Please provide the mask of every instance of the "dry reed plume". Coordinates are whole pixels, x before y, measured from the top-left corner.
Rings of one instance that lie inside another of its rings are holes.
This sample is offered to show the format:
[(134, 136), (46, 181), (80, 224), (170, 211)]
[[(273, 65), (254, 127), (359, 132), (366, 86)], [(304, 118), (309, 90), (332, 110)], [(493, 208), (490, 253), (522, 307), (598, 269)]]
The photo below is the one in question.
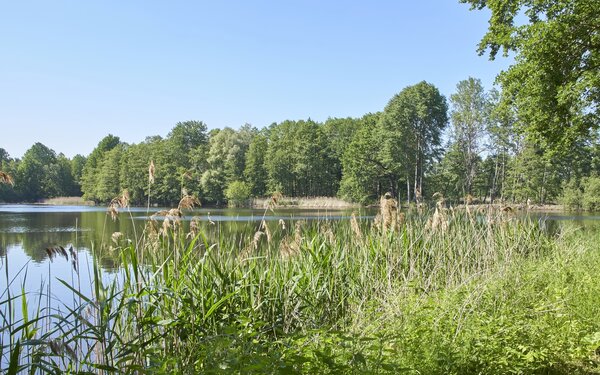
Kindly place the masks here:
[(63, 246), (56, 246), (52, 247), (48, 247), (45, 249), (50, 261), (52, 262), (55, 256), (64, 256), (67, 261), (69, 260), (69, 257), (67, 252)]
[(271, 243), (272, 238), (272, 234), (268, 227), (267, 222), (263, 219), (261, 222), (261, 223), (260, 227), (265, 234), (267, 238), (267, 242), (270, 243)]
[(394, 230), (398, 225), (398, 204), (397, 200), (392, 197), (391, 193), (387, 192), (381, 197), (380, 202), (380, 209), (379, 218), (375, 224), (379, 226), (380, 225), (382, 230)]
[(442, 194), (437, 191), (433, 196), (436, 200), (436, 206), (434, 214), (427, 220), (426, 228), (430, 229), (434, 231), (440, 231), (445, 232), (448, 228), (449, 223), (448, 218), (447, 211), (445, 207), (445, 200)]
[(184, 194), (178, 205), (178, 209), (181, 210), (188, 209), (192, 209), (196, 207), (196, 206), (200, 206), (201, 204), (198, 198), (192, 195)]
[(260, 241), (261, 237), (265, 234), (263, 231), (259, 230), (254, 233), (254, 235), (252, 241), (247, 245), (239, 255), (240, 256), (238, 256), (241, 262), (246, 261), (258, 248)]
[(283, 198), (283, 194), (280, 192), (276, 192), (274, 193), (273, 193), (267, 205), (267, 209), (273, 210), (273, 209), (279, 205), (279, 203)]
[(350, 220), (352, 230), (354, 233), (356, 238), (362, 241), (363, 237), (362, 232), (359, 225), (355, 212), (353, 212)]
[(54, 246), (52, 247), (47, 247), (45, 250), (48, 257), (51, 262), (53, 262), (54, 258), (58, 256), (63, 256), (69, 262), (69, 254), (71, 258), (71, 263), (74, 270), (78, 273), (78, 268), (77, 253), (71, 245), (68, 250), (61, 246)]
[(2, 171), (0, 171), (0, 183), (7, 184), (13, 186), (14, 186), (14, 181), (12, 177), (8, 174)]
[(66, 343), (58, 339), (53, 339), (55, 340), (49, 340), (48, 342), (48, 346), (49, 346), (52, 353), (56, 356), (62, 356), (65, 352), (72, 359), (76, 361), (78, 357), (75, 351)]
[(190, 222), (190, 223), (189, 231), (186, 237), (189, 238), (194, 238), (199, 234), (200, 230), (200, 219), (198, 216), (194, 216)]
[(123, 237), (123, 233), (121, 232), (114, 232), (111, 236), (112, 241), (117, 245), (118, 245), (119, 240)]
[(335, 234), (334, 234), (331, 226), (329, 221), (325, 221), (321, 223), (320, 223), (319, 227), (320, 229), (320, 233), (324, 236), (326, 241), (331, 245), (335, 244)]
[(148, 180), (149, 184), (153, 184), (155, 181), (155, 166), (153, 160), (151, 160), (149, 165), (148, 172)]
[(107, 212), (111, 217), (114, 222), (118, 219), (118, 215), (119, 213), (118, 208), (125, 208), (129, 207), (130, 197), (128, 190), (124, 189), (121, 195), (112, 199), (107, 209)]
[(296, 221), (294, 229), (294, 236), (292, 240), (288, 236), (281, 242), (280, 249), (280, 255), (285, 259), (293, 257), (300, 253), (300, 246), (303, 238), (302, 235), (302, 228), (304, 224), (304, 221)]

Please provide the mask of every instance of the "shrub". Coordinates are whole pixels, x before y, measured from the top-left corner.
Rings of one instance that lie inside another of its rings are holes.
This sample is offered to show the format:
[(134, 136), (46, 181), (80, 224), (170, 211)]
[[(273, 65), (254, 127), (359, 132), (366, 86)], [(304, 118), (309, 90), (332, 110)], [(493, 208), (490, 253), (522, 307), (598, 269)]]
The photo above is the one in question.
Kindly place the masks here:
[(241, 207), (247, 205), (249, 199), (251, 195), (251, 190), (250, 186), (246, 182), (240, 181), (234, 181), (228, 186), (225, 192), (225, 196), (228, 202), (228, 205), (232, 207)]
[(583, 187), (583, 192), (582, 205), (584, 210), (591, 211), (596, 211), (600, 210), (600, 177), (588, 177), (583, 179), (582, 183)]

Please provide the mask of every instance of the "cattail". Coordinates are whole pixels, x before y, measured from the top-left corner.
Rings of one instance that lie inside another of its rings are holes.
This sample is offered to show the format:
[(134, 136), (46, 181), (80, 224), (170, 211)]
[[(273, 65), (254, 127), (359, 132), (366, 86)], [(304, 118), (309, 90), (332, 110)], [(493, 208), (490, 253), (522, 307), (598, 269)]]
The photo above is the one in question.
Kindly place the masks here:
[(153, 160), (151, 160), (149, 165), (148, 172), (148, 180), (149, 184), (153, 184), (155, 181), (155, 166), (153, 162)]
[(12, 186), (14, 186), (14, 181), (12, 177), (8, 174), (2, 171), (0, 171), (0, 183), (8, 184)]

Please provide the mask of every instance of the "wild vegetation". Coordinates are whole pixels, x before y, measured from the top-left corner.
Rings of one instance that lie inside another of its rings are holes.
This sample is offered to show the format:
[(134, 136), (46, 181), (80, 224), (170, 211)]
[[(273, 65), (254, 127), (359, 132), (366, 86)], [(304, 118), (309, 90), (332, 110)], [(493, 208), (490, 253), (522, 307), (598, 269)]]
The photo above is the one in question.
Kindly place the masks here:
[[(486, 91), (477, 78), (462, 80), (448, 102), (435, 86), (425, 81), (406, 88), (393, 97), (382, 111), (357, 118), (285, 121), (260, 129), (248, 126), (210, 130), (201, 121), (178, 122), (166, 137), (153, 136), (138, 144), (127, 144), (110, 134), (87, 156), (69, 159), (37, 142), (18, 160), (0, 150), (0, 201), (28, 201), (72, 195), (107, 204), (110, 218), (133, 205), (176, 205), (150, 216), (142, 232), (104, 234), (111, 240), (95, 245), (90, 285), (83, 286), (77, 250), (64, 244), (46, 247), (51, 262), (69, 262), (72, 278), (57, 280), (72, 293), (68, 301), (54, 301), (50, 287), (31, 292), (9, 277), (10, 256), (2, 257), (6, 287), (0, 296), (0, 362), (5, 373), (278, 373), (541, 374), (600, 374), (600, 277), (599, 230), (564, 224), (552, 227), (542, 219), (514, 216), (510, 205), (470, 205), (473, 201), (545, 203), (558, 201), (575, 209), (600, 209), (600, 144), (598, 140), (598, 51), (599, 9), (594, 0), (489, 1), (462, 0), (477, 9), (491, 9), (490, 29), (480, 45), (480, 52), (490, 51), (492, 59), (500, 49), (517, 54), (515, 65), (500, 75), (501, 90)], [(373, 221), (361, 221), (354, 214), (349, 221), (261, 221), (250, 224), (242, 234), (225, 233), (210, 220), (182, 219), (198, 203), (242, 205), (251, 197), (271, 197), (266, 209), (276, 210), (283, 197), (336, 196), (357, 202), (379, 203), (380, 213)], [(118, 259), (120, 270), (107, 279), (98, 265), (106, 255)], [(400, 211), (400, 202), (409, 202), (410, 209)], [(526, 16), (522, 24), (515, 24), (520, 13)], [(49, 263), (49, 281), (55, 263)]]
[[(154, 215), (138, 238), (128, 241), (125, 234), (113, 233), (111, 246), (95, 248), (97, 260), (106, 250), (119, 255), (123, 272), (108, 283), (94, 264), (90, 295), (81, 292), (77, 253), (58, 245), (46, 249), (53, 262), (72, 262), (72, 280), (58, 280), (72, 290), (72, 301), (50, 302), (45, 290), (12, 294), (8, 288), (1, 297), (2, 342), (2, 360), (10, 374), (15, 371), (132, 373), (137, 372), (166, 373), (463, 373), (591, 373), (600, 371), (600, 326), (598, 322), (600, 283), (592, 274), (600, 264), (597, 248), (598, 232), (585, 235), (566, 226), (549, 233), (536, 220), (520, 219), (503, 210), (448, 210), (441, 198), (433, 213), (399, 212), (394, 199), (388, 195), (375, 222), (352, 220), (284, 223), (262, 221), (237, 238), (214, 236), (216, 228), (206, 221), (181, 222), (180, 214), (197, 202), (185, 196), (178, 208)], [(127, 196), (113, 200), (113, 210), (127, 209)], [(11, 267), (6, 257), (2, 267)]]

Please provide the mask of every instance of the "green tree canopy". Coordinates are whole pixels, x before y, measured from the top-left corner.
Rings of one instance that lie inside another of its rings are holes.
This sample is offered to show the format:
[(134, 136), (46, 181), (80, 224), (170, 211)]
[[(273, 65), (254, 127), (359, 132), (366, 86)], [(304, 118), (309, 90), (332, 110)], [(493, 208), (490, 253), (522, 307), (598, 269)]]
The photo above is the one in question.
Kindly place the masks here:
[(503, 97), (506, 105), (516, 108), (520, 124), (532, 138), (539, 137), (553, 151), (566, 151), (580, 137), (587, 137), (591, 131), (597, 129), (600, 123), (600, 3), (596, 0), (460, 0), (461, 3), (468, 3), (475, 9), (488, 8), (491, 12), (488, 31), (480, 42), (478, 50), (481, 55), (488, 51), (490, 58), (494, 59), (499, 51), (503, 49), (504, 55), (515, 52), (515, 63), (506, 71), (500, 74), (499, 81), (503, 88)]
[(249, 145), (246, 155), (244, 177), (248, 184), (252, 197), (264, 196), (267, 192), (267, 186), (268, 174), (265, 165), (265, 158), (268, 146), (268, 139), (266, 135), (262, 133), (258, 133), (253, 138)]
[(460, 157), (457, 161), (462, 164), (460, 169), (463, 172), (461, 176), (463, 195), (472, 194), (473, 183), (477, 173), (477, 163), (482, 150), (485, 132), (488, 128), (490, 108), (488, 99), (480, 80), (471, 77), (461, 81), (457, 85), (457, 92), (451, 95), (450, 99), (452, 106), (451, 114), (452, 126), (452, 137), (455, 145), (455, 149), (459, 152)]
[[(431, 167), (432, 163), (441, 153), (441, 135), (448, 122), (448, 106), (445, 98), (434, 85), (424, 81), (415, 85), (407, 87), (391, 99), (385, 108), (379, 124), (379, 135), (381, 143), (379, 159), (384, 168), (396, 176), (404, 176), (407, 188), (407, 199), (415, 198), (419, 200), (423, 190), (423, 182), (427, 169)], [(398, 193), (398, 186), (392, 182), (390, 189), (393, 193)]]
[(81, 180), (81, 188), (85, 199), (98, 200), (97, 190), (99, 187), (98, 183), (99, 173), (99, 168), (105, 153), (111, 150), (121, 143), (119, 138), (110, 134), (102, 139), (88, 157), (82, 171)]
[(63, 182), (60, 178), (60, 169), (57, 162), (57, 156), (55, 152), (41, 143), (37, 142), (31, 148), (26, 151), (21, 162), (18, 167), (16, 183), (17, 189), (21, 192), (23, 200), (32, 201), (47, 197), (55, 197), (63, 193)]

